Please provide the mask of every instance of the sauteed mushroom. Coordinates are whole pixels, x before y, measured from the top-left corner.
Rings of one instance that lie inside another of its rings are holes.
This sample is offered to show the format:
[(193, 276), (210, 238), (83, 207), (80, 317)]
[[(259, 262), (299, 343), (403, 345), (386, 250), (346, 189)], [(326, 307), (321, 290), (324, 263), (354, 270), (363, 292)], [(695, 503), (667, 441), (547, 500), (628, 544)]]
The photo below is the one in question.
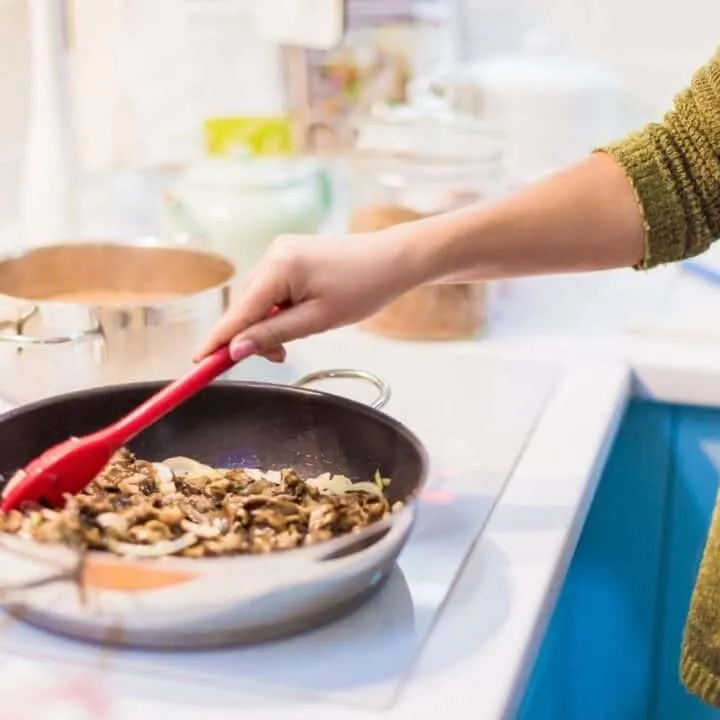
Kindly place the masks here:
[(293, 470), (263, 472), (256, 469), (216, 469), (185, 457), (174, 457), (159, 463), (151, 463), (137, 458), (127, 450), (122, 450), (83, 493), (69, 498), (65, 507), (57, 511), (36, 506), (0, 515), (0, 532), (11, 533), (46, 543), (60, 543), (81, 549), (91, 549), (138, 557), (157, 557), (171, 555), (191, 557), (266, 553), (300, 547), (359, 530), (397, 510), (402, 504), (391, 506), (383, 492), (389, 481), (376, 474), (375, 480), (354, 483), (347, 477), (326, 473), (314, 479), (304, 480)]

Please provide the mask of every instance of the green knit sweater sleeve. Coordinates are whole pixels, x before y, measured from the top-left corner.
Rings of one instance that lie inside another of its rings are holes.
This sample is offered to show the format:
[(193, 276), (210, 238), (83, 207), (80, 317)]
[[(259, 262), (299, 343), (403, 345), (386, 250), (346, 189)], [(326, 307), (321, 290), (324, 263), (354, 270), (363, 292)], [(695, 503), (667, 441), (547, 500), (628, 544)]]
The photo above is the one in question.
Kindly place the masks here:
[(708, 64), (695, 73), (690, 86), (677, 96), (672, 110), (665, 115), (662, 123), (654, 123), (614, 144), (598, 149), (613, 157), (625, 171), (632, 185), (643, 212), (645, 228), (645, 255), (639, 267), (644, 268), (681, 260), (703, 252), (720, 234), (720, 50)]

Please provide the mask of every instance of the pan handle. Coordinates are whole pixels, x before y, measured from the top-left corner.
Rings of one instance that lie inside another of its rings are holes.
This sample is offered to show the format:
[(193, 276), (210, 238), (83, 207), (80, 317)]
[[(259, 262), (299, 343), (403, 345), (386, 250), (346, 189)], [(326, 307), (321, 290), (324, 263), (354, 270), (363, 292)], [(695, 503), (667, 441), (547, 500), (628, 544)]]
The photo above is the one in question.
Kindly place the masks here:
[(324, 380), (333, 379), (349, 379), (365, 381), (371, 384), (378, 390), (378, 394), (374, 400), (369, 405), (375, 409), (381, 409), (387, 404), (391, 397), (391, 389), (388, 383), (376, 375), (367, 371), (352, 369), (328, 369), (330, 370), (317, 371), (306, 375), (294, 383), (294, 387), (304, 387)]
[[(102, 336), (102, 331), (97, 323), (90, 329), (54, 336), (35, 336), (22, 334), (22, 327), (39, 312), (38, 306), (34, 305), (24, 312), (17, 321), (5, 320), (0, 321), (0, 342), (9, 342), (21, 348), (38, 345), (52, 345), (81, 342)], [(4, 332), (7, 328), (16, 332)]]

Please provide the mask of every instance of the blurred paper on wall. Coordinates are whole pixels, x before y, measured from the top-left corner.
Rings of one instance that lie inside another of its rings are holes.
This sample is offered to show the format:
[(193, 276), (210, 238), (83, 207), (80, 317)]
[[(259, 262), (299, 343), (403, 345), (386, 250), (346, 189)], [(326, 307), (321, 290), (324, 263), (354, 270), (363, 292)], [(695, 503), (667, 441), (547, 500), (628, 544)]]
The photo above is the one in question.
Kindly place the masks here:
[(344, 34), (345, 12), (346, 0), (256, 0), (253, 4), (256, 25), (261, 36), (276, 43), (323, 49), (329, 49), (340, 42)]
[(353, 114), (369, 112), (376, 105), (403, 103), (407, 101), (407, 85), (416, 68), (418, 57), (431, 45), (440, 46), (444, 14), (436, 10), (439, 2), (406, 0), (345, 0), (345, 35), (341, 43), (327, 50), (293, 48), (288, 59), (291, 101), (296, 114), (300, 147), (307, 152), (322, 154), (342, 153), (350, 146), (353, 133), (348, 121)]
[(75, 122), (76, 126), (78, 161), (85, 170), (91, 171), (118, 167), (123, 164), (122, 151), (122, 88), (119, 45), (121, 40), (122, 17), (124, 0), (73, 0), (69, 6), (70, 19), (70, 65)]
[(73, 60), (77, 114), (81, 137), (80, 152), (84, 169), (97, 171), (128, 167), (140, 169), (170, 168), (184, 165), (205, 152), (204, 125), (209, 118), (284, 118), (287, 114), (281, 51), (277, 44), (260, 36), (255, 25), (252, 4), (244, 0), (92, 0), (74, 0), (73, 25)]
[[(0, 46), (2, 50), (0, 57), (0, 96), (2, 100), (2, 112), (0, 116), (0, 228), (16, 219), (19, 202), (17, 179), (22, 167), (23, 149), (29, 106), (29, 64), (30, 56), (28, 44), (29, 33), (28, 8), (25, 0), (0, 0)], [(0, 237), (0, 248), (5, 246)]]

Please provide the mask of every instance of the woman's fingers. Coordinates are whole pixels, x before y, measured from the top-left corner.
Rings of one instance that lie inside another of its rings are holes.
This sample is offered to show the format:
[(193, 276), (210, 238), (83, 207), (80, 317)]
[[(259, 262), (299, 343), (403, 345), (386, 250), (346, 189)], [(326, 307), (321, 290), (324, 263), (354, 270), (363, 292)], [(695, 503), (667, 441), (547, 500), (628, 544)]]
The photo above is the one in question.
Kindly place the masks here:
[(213, 352), (220, 347), (228, 343), (235, 333), (236, 320), (232, 308), (214, 327), (209, 335), (201, 346), (195, 352), (193, 358), (193, 362), (198, 362)]
[(242, 355), (249, 341), (259, 354), (264, 355), (283, 347), (285, 343), (311, 335), (325, 327), (321, 302), (309, 300), (302, 303), (295, 305), (272, 317), (266, 318), (252, 325), (232, 339), (230, 343), (230, 352), (232, 357), (238, 357)]
[(261, 358), (262, 357), (274, 363), (282, 363), (285, 361), (287, 354), (286, 349), (282, 346), (273, 349), (261, 354)]
[[(213, 328), (202, 346), (196, 352), (193, 358), (196, 362), (211, 353), (219, 347), (227, 344), (236, 336), (267, 316), (279, 305), (284, 304), (287, 299), (287, 288), (277, 279), (277, 275), (268, 275), (255, 278), (243, 293), (239, 301), (228, 310), (221, 319)], [(272, 346), (264, 345), (260, 354), (283, 344), (277, 343)]]
[[(249, 349), (273, 362), (284, 362), (286, 355), (284, 343), (312, 334), (322, 325), (320, 305), (315, 301), (306, 301), (296, 306), (287, 306), (282, 297), (282, 288), (274, 288), (258, 279), (247, 290), (238, 304), (229, 310), (213, 329), (207, 340), (194, 356), (197, 361), (221, 346), (230, 343), (231, 356), (237, 359), (247, 356)], [(280, 306), (288, 308), (278, 313), (273, 312)]]

